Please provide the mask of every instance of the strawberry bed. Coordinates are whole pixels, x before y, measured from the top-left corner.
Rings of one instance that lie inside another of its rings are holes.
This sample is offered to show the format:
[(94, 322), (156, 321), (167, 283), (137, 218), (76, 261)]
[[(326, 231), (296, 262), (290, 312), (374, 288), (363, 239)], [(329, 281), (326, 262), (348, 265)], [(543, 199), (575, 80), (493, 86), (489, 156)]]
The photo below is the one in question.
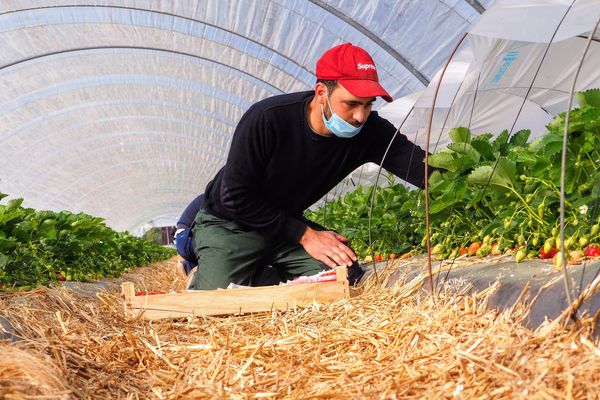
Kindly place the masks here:
[[(481, 257), (509, 253), (518, 262), (534, 258), (552, 258), (559, 267), (561, 256), (559, 224), (561, 164), (565, 113), (561, 113), (549, 124), (545, 135), (529, 142), (530, 131), (523, 130), (510, 135), (507, 130), (495, 137), (489, 133), (474, 135), (465, 127), (452, 129), (449, 133), (452, 143), (431, 156), (428, 164), (439, 169), (431, 175), (429, 181), (431, 238), (431, 251), (437, 259), (453, 259), (463, 254)], [(402, 185), (394, 185), (392, 177), (386, 188), (361, 187), (315, 211), (306, 212), (307, 217), (347, 236), (358, 255), (365, 261), (395, 259), (407, 253), (416, 254), (425, 252), (425, 194), (423, 190), (410, 190)], [(580, 107), (571, 111), (568, 135), (565, 186), (565, 246), (567, 258), (575, 259), (600, 254), (600, 90), (594, 89), (576, 94)], [(372, 194), (376, 195), (372, 215), (372, 242), (369, 241), (369, 206)]]

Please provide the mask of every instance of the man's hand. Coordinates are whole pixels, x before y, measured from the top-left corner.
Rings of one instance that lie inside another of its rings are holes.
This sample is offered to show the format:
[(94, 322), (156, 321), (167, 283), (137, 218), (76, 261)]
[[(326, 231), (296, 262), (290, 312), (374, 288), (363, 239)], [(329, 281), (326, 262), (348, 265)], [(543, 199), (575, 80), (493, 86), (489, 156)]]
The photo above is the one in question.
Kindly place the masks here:
[(317, 231), (309, 227), (307, 227), (299, 243), (304, 247), (308, 254), (332, 268), (338, 265), (345, 265), (350, 266), (357, 260), (357, 256), (347, 245), (348, 239), (338, 233), (331, 231)]

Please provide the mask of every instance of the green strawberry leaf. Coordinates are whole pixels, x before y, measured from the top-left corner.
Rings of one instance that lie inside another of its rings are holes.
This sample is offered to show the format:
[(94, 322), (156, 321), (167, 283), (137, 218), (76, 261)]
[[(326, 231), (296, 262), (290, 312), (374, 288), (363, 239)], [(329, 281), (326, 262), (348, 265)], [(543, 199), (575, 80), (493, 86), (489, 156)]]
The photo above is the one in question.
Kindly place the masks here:
[(456, 171), (458, 166), (452, 154), (446, 151), (440, 151), (436, 153), (429, 156), (428, 162), (430, 166), (443, 169), (450, 171)]
[(458, 127), (450, 130), (448, 134), (451, 139), (453, 143), (469, 143), (470, 141), (471, 133), (469, 129), (464, 127)]
[(510, 139), (510, 144), (514, 146), (525, 146), (529, 137), (531, 133), (532, 132), (528, 129), (524, 129), (519, 131), (513, 135)]
[(481, 135), (473, 139), (470, 144), (483, 158), (485, 160), (492, 160), (495, 158), (494, 155), (493, 148), (489, 141), (489, 138), (485, 138)]
[(477, 163), (480, 159), (480, 154), (469, 143), (452, 143), (448, 145), (448, 149), (449, 149), (468, 158), (472, 163)]
[(600, 89), (595, 88), (584, 91), (575, 93), (575, 97), (581, 108), (582, 107), (589, 106), (596, 107), (600, 107)]

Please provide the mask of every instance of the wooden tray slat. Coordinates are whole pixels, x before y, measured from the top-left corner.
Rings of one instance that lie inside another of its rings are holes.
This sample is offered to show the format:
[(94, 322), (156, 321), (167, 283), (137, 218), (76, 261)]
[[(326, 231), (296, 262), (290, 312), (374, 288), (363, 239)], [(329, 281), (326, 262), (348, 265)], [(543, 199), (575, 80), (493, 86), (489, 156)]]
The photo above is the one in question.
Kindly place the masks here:
[(286, 310), (310, 305), (315, 301), (319, 303), (325, 303), (349, 297), (349, 288), (346, 268), (339, 268), (336, 272), (336, 281), (279, 286), (272, 286), (190, 292), (136, 296), (133, 283), (129, 282), (122, 283), (122, 292), (125, 299), (125, 313), (132, 317), (138, 317), (141, 313), (141, 318), (151, 320), (167, 318), (179, 318), (191, 315), (220, 315), (270, 311), (274, 309), (279, 310)]

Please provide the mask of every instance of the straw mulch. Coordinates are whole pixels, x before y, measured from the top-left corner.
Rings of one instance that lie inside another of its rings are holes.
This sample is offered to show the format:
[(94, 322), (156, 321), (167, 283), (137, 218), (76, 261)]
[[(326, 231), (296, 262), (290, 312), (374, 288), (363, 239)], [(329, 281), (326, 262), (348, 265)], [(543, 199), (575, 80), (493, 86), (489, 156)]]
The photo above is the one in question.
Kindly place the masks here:
[[(123, 316), (117, 281), (109, 292), (100, 292), (96, 298), (85, 297), (63, 287), (0, 295), (0, 311), (25, 339), (14, 343), (0, 342), (0, 397), (14, 399), (107, 398), (230, 398), (239, 399), (272, 398), (533, 398), (547, 399), (562, 398), (587, 399), (600, 398), (600, 348), (592, 337), (590, 320), (576, 328), (530, 331), (518, 323), (524, 312), (522, 306), (500, 313), (486, 308), (486, 299), (494, 288), (476, 295), (455, 294), (421, 295), (422, 277), (398, 284), (391, 289), (381, 289), (389, 270), (379, 272), (379, 286), (371, 279), (349, 300), (284, 313), (276, 312), (253, 315), (152, 322), (127, 319)], [(149, 290), (180, 289), (185, 285), (173, 268), (176, 260), (134, 271), (126, 278)]]

